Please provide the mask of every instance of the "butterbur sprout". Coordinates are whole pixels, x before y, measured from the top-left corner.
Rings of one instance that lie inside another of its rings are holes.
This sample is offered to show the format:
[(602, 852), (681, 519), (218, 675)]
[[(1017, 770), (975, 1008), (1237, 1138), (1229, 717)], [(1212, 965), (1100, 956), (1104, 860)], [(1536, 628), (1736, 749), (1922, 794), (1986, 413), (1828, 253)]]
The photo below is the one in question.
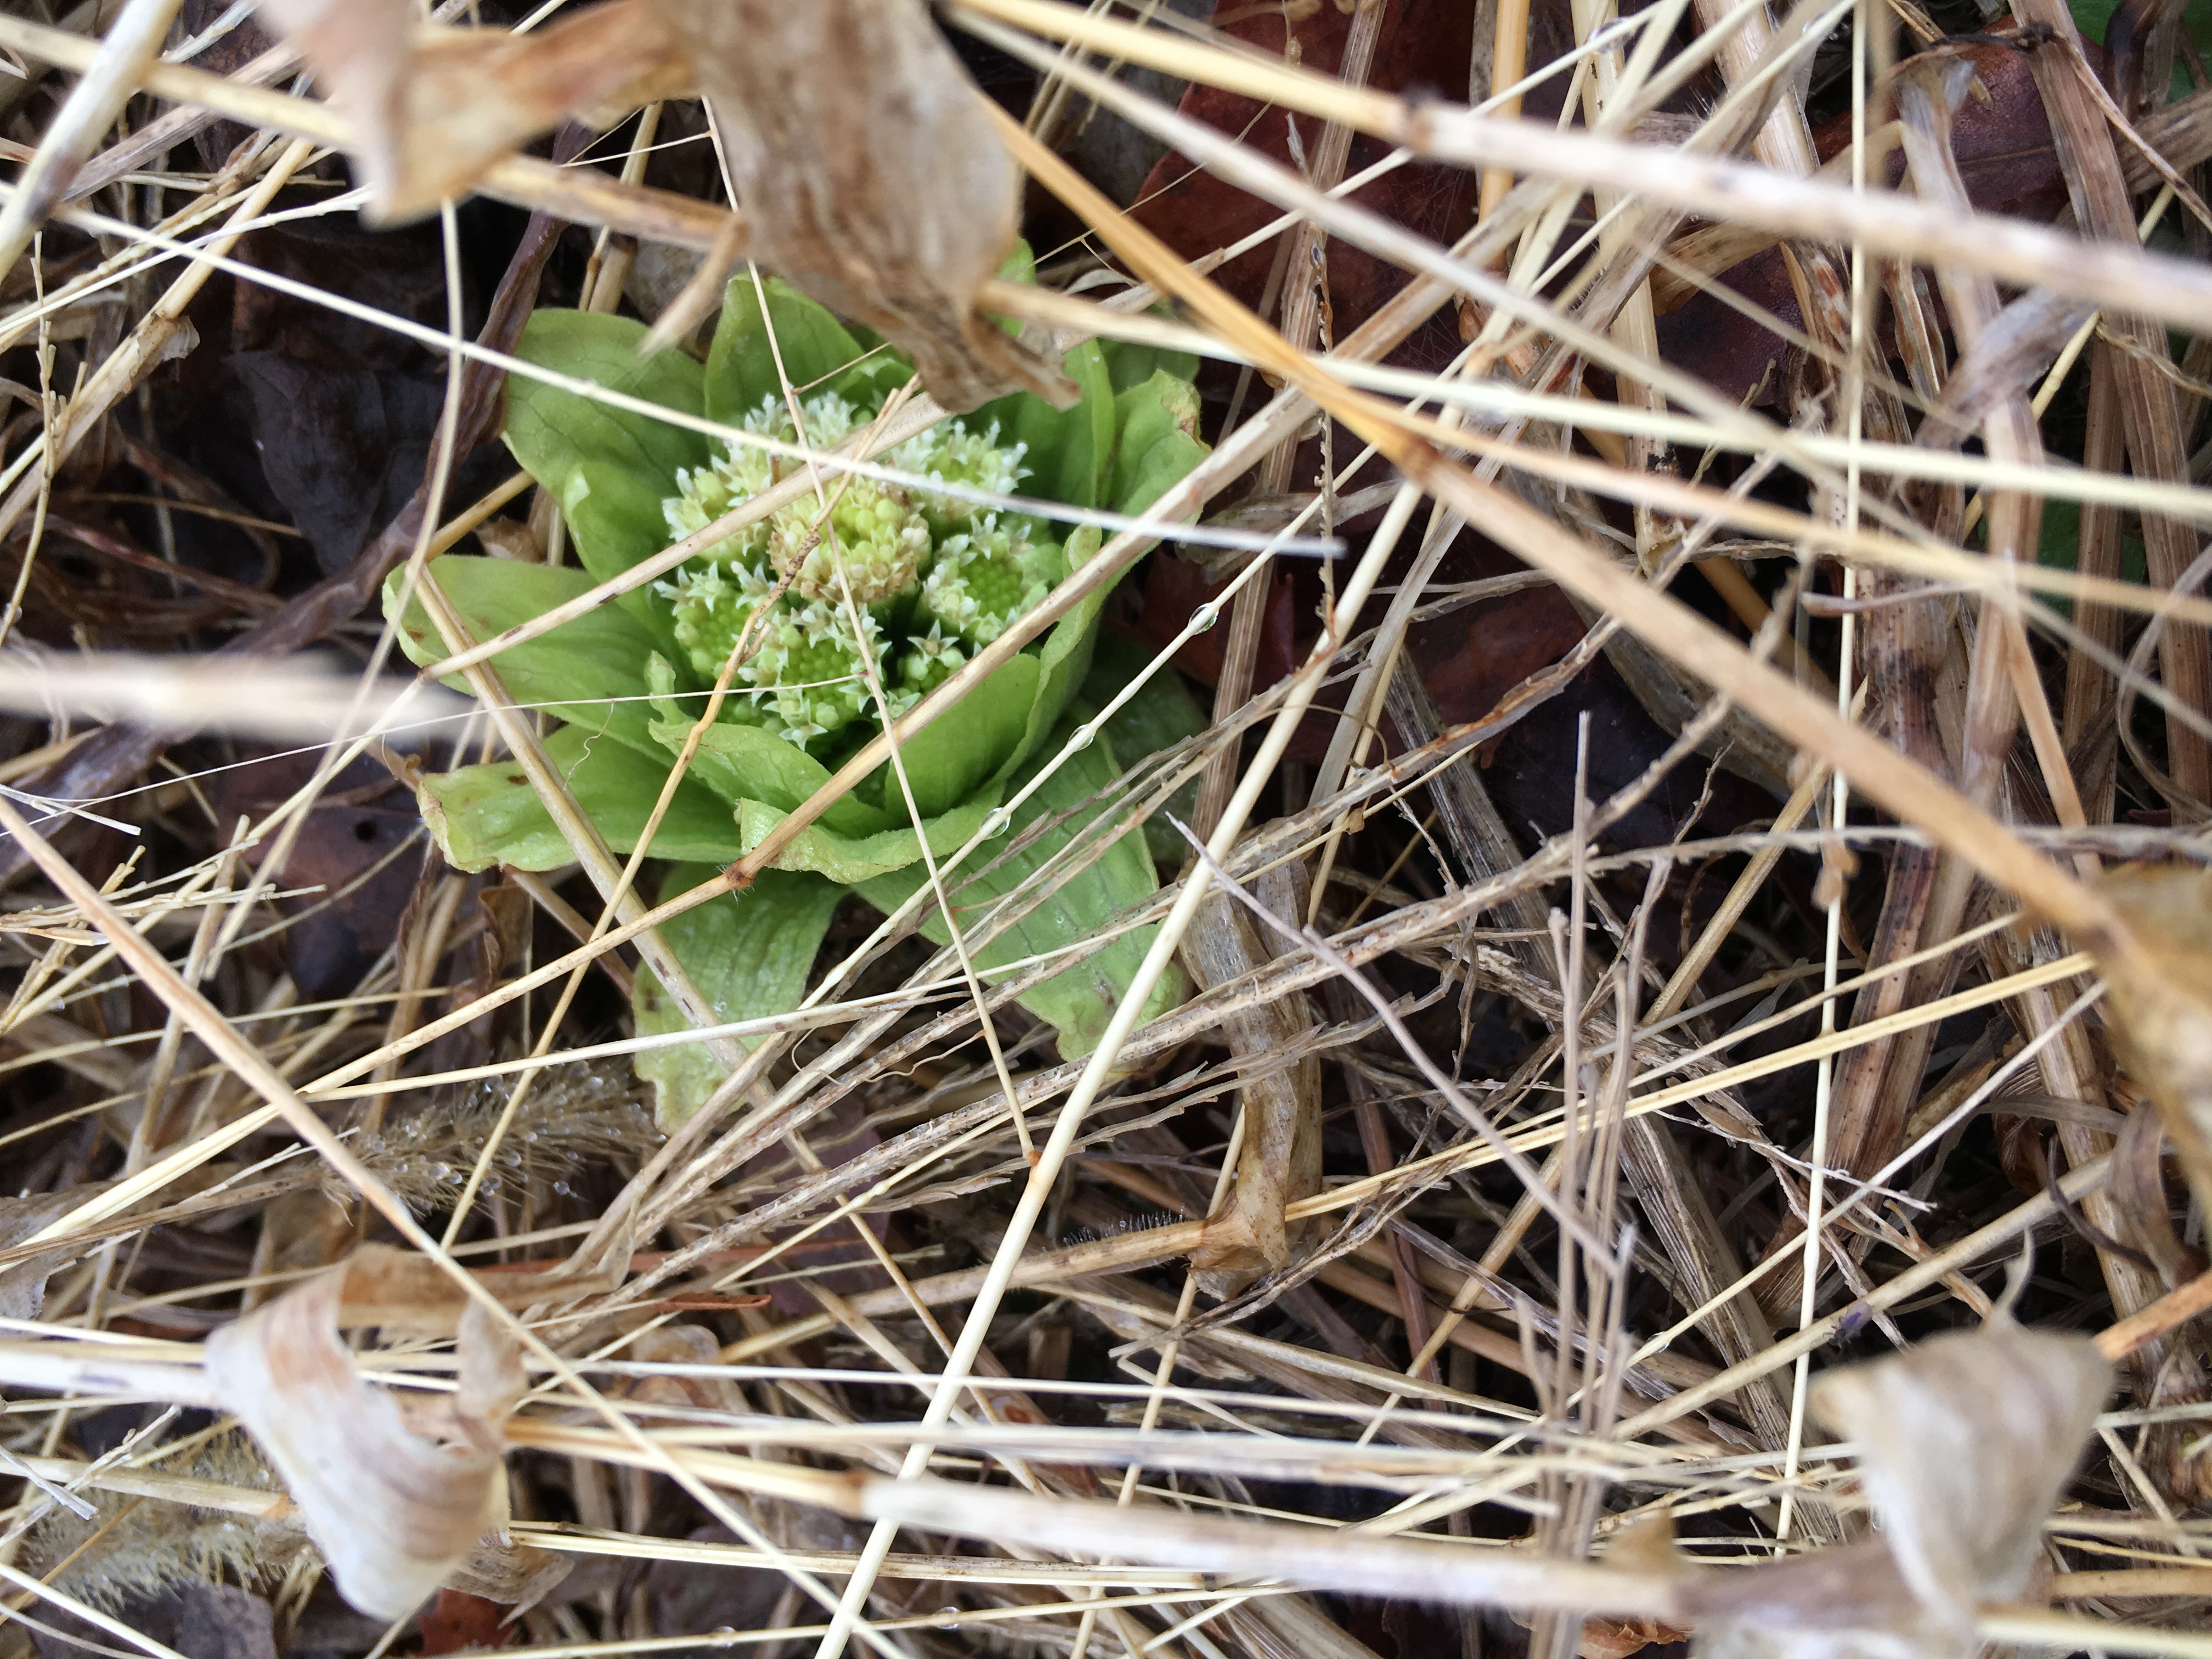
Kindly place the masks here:
[[(732, 718), (753, 720), (787, 740), (818, 750), (872, 712), (867, 669), (874, 666), (892, 718), (902, 715), (1048, 592), (1066, 571), (1062, 549), (1030, 520), (973, 507), (972, 501), (858, 476), (830, 474), (818, 490), (713, 545), (655, 589), (671, 605), (676, 639), (694, 673), (711, 684), (732, 659), (741, 701)], [(902, 471), (1004, 495), (1025, 477), (1024, 443), (1001, 444), (996, 422), (974, 434), (957, 417), (896, 448), (890, 461)], [(805, 464), (740, 444), (678, 476), (679, 493), (662, 504), (672, 538), (693, 535)], [(813, 449), (831, 448), (862, 423), (859, 411), (836, 393), (820, 393), (801, 404), (804, 440)], [(744, 429), (787, 442), (800, 434), (784, 405), (769, 398), (745, 416)]]
[[(896, 478), (867, 477), (809, 459), (870, 426), (913, 370), (899, 354), (789, 289), (742, 275), (731, 283), (706, 365), (675, 350), (641, 358), (641, 325), (605, 314), (549, 310), (533, 316), (519, 347), (525, 360), (720, 426), (717, 438), (514, 376), (503, 436), (522, 467), (560, 503), (580, 568), (448, 555), (429, 570), (470, 634), (482, 640), (545, 613), (703, 530), (771, 487), (805, 477), (812, 488), (704, 547), (672, 571), (494, 659), (510, 695), (562, 722), (544, 741), (585, 813), (617, 852), (632, 852), (714, 686), (727, 688), (649, 848), (672, 896), (755, 848), (860, 748), (1036, 609), (1099, 546), (1099, 532), (1019, 510), (1018, 501), (1139, 514), (1202, 458), (1190, 363), (1151, 349), (1085, 343), (1062, 363), (1084, 395), (1065, 412), (1024, 392), (942, 422), (878, 458)], [(927, 881), (923, 847), (941, 861), (978, 835), (1044, 828), (1014, 850), (994, 840), (947, 879), (963, 928), (1068, 848), (1100, 811), (1084, 805), (1117, 777), (1114, 729), (1038, 780), (1083, 716), (1117, 687), (1092, 671), (1103, 592), (1089, 595), (899, 749), (899, 769), (880, 768), (790, 839), (750, 886), (671, 918), (661, 936), (724, 1020), (763, 1019), (795, 1008), (836, 904), (849, 892), (893, 910)], [(419, 805), (442, 851), (459, 868), (554, 869), (574, 854), (518, 766), (492, 763), (426, 778)], [(1143, 836), (1127, 833), (1067, 877), (972, 954), (985, 971), (1082, 944), (1158, 886)], [(1141, 930), (1122, 935), (1021, 996), (1073, 1058), (1095, 1047), (1150, 942)], [(664, 1127), (694, 1112), (722, 1075), (703, 1044), (641, 1051)], [(1198, 729), (1188, 697), (1162, 677), (1140, 692), (1128, 730)], [(638, 973), (634, 1006), (640, 1035), (680, 1033), (691, 1024), (648, 969)], [(386, 592), (405, 651), (427, 666), (447, 653), (420, 605), (398, 616), (398, 579)], [(940, 945), (950, 937), (934, 902), (920, 924)], [(1170, 1006), (1182, 988), (1171, 975), (1150, 1012)]]

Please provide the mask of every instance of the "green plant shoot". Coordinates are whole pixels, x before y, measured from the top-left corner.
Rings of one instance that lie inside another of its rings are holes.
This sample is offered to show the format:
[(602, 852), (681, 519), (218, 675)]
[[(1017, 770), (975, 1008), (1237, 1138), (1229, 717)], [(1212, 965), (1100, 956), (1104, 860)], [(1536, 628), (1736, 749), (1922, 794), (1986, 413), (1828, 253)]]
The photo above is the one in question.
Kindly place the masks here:
[[(1066, 412), (1023, 393), (939, 424), (878, 459), (914, 483), (822, 471), (820, 488), (707, 547), (674, 571), (494, 659), (510, 694), (562, 722), (545, 740), (580, 806), (613, 848), (632, 852), (718, 678), (730, 686), (652, 841), (664, 896), (684, 891), (756, 848), (855, 751), (1036, 607), (1099, 545), (1099, 534), (1007, 507), (1006, 496), (1139, 514), (1202, 458), (1189, 362), (1086, 342), (1063, 365), (1083, 394)], [(542, 615), (706, 527), (806, 465), (767, 441), (826, 450), (872, 422), (913, 371), (900, 354), (781, 284), (732, 280), (705, 365), (678, 350), (640, 357), (641, 325), (604, 313), (540, 311), (523, 332), (522, 358), (731, 429), (726, 441), (517, 376), (510, 384), (504, 439), (521, 466), (559, 502), (580, 568), (454, 555), (434, 561), (430, 574), (477, 640)], [(762, 1020), (796, 1008), (838, 902), (851, 892), (888, 911), (927, 883), (923, 845), (939, 860), (955, 854), (1059, 751), (1091, 667), (1103, 594), (1077, 605), (881, 767), (796, 835), (750, 888), (697, 906), (663, 927), (665, 942), (725, 1021)], [(1109, 732), (1050, 775), (945, 882), (963, 933), (1080, 838), (1076, 870), (972, 953), (985, 974), (1080, 944), (1157, 889), (1157, 873), (1141, 833), (1091, 847), (1092, 799), (1118, 775)], [(574, 854), (519, 767), (493, 763), (427, 777), (417, 798), (439, 847), (459, 869), (558, 867)], [(1022, 1005), (1055, 1029), (1064, 1058), (1094, 1048), (1149, 942), (1146, 930), (1128, 933), (1024, 993)], [(641, 1050), (635, 1062), (670, 1129), (695, 1113), (724, 1074), (702, 1042)], [(633, 1008), (641, 1036), (692, 1029), (649, 969), (640, 971)], [(434, 666), (446, 647), (419, 604), (394, 618), (411, 659)], [(930, 901), (921, 929), (939, 945), (949, 939), (942, 905)], [(1148, 1014), (1180, 1000), (1180, 981), (1163, 984)]]

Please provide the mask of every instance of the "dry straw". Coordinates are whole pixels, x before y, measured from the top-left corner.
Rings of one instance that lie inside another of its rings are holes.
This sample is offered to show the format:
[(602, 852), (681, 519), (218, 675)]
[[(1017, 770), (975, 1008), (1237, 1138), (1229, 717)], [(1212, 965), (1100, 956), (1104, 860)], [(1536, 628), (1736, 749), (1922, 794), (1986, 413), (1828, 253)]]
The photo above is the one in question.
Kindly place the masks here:
[[(385, 330), (448, 368), (440, 459), (284, 652), (337, 635), (371, 673), (305, 674), (282, 657), (13, 650), (0, 658), (0, 703), (49, 738), (0, 767), (17, 878), (0, 1127), (0, 1525), (9, 1615), (177, 1659), (133, 1624), (143, 1586), (222, 1572), (264, 1593), (282, 1621), (324, 1570), (356, 1607), (403, 1620), (434, 1591), (489, 1597), (542, 1656), (799, 1644), (887, 1652), (1365, 1656), (1353, 1629), (1450, 1620), (1532, 1658), (1626, 1654), (1687, 1632), (1702, 1650), (1944, 1656), (2008, 1642), (2148, 1656), (2201, 1656), (2211, 1295), (2168, 1148), (2199, 1209), (2212, 1197), (2204, 596), (2212, 276), (2146, 243), (2160, 215), (2200, 213), (2203, 90), (2166, 106), (2170, 28), (2117, 94), (2090, 74), (2056, 0), (2019, 0), (2023, 78), (2082, 234), (1977, 207), (1954, 153), (1955, 41), (1887, 80), (1892, 9), (1554, 8), (1575, 48), (1532, 76), (1528, 6), (1479, 9), (1485, 53), (1463, 100), (1369, 86), (1403, 7), (1171, 9), (956, 0), (935, 21), (1035, 68), (1028, 125), (981, 96), (919, 3), (551, 5), (513, 32), (401, 3), (274, 3), (280, 39), (232, 74), (169, 59), (174, 0), (128, 0), (100, 36), (0, 17), (0, 48), (70, 76), (0, 210), (1, 345), (45, 364), (0, 459), (9, 551), (27, 582), (57, 556), (57, 502), (163, 362), (198, 349), (192, 308), (217, 279)], [(893, 452), (1011, 386), (1061, 398), (1056, 354), (1086, 338), (1194, 353), (1241, 375), (1238, 423), (1139, 517), (717, 875), (648, 903), (502, 673), (565, 622), (646, 599), (650, 584), (753, 520), (848, 477), (899, 483)], [(598, 233), (585, 300), (617, 305), (648, 249), (691, 251), (654, 343), (686, 338), (749, 258), (883, 332), (919, 379), (780, 486), (534, 621), (472, 638), (428, 562), (477, 535), (544, 548), (550, 504), (523, 526), (520, 473), (472, 502), (445, 499), (501, 376), (529, 374), (627, 412), (657, 405), (524, 362), (514, 349), (559, 220)], [(1187, 542), (1229, 580), (882, 922), (841, 927), (786, 1015), (724, 1019), (662, 930), (745, 887), (966, 694), (1150, 555)], [(420, 842), (330, 890), (285, 864), (396, 735), (511, 758), (576, 862), (511, 882), (421, 861)], [(1223, 649), (1212, 725), (1123, 753), (1098, 826), (983, 907), (962, 884), (1008, 850), (996, 832), (1211, 631)], [(1064, 153), (1110, 121), (1236, 186), (1277, 275), (1255, 309)], [(448, 319), (441, 327), (324, 292), (255, 261), (289, 214), (435, 214)], [(1662, 313), (1751, 257), (1790, 274), (1799, 320), (1772, 405), (1755, 407), (1658, 353)], [(660, 1139), (645, 1126), (592, 976), (650, 966), (729, 1075), (708, 1108)], [(978, 952), (1097, 858), (1113, 835), (1192, 818), (1204, 846), (1096, 938), (992, 970)], [(1570, 597), (1592, 631), (1460, 725), (1438, 716), (1427, 667), (1435, 635), (1540, 586)], [(1596, 657), (1665, 731), (1614, 768), (1605, 733), (1559, 738), (1549, 836), (1509, 820), (1476, 759), (1585, 694)], [(298, 782), (210, 831), (215, 779), (180, 767), (143, 787), (124, 726), (313, 744)], [(1127, 935), (1147, 940), (1133, 991), (1089, 1055), (1054, 1064), (1015, 998)], [(422, 866), (342, 994), (313, 1002), (265, 963), (314, 916), (353, 925), (379, 872)], [(480, 193), (542, 215), (501, 291), (514, 307), (464, 338), (453, 198)], [(405, 572), (467, 700), (392, 692), (387, 642), (339, 633), (388, 568)], [(1654, 831), (1666, 765), (1754, 775), (1774, 797), (1763, 823)], [(1418, 163), (1480, 174), (1478, 222), (1450, 246), (1373, 204)], [(1084, 227), (1042, 288), (997, 276), (1024, 179)], [(1853, 143), (1817, 167), (1806, 98), (1815, 52), (1848, 21)], [(683, 100), (742, 210), (646, 183)], [(580, 114), (610, 125), (650, 106), (621, 174), (520, 153)], [(1289, 162), (1156, 96), (1164, 76), (1294, 123)], [(87, 1406), (163, 1401), (224, 1415), (78, 1456)], [(665, 1583), (748, 1585), (747, 1629), (692, 1628)], [(204, 179), (150, 171), (219, 118), (257, 135)], [(1347, 552), (1275, 659), (1282, 569)], [(1392, 290), (1339, 331), (1330, 260), (1375, 261)], [(1476, 527), (1525, 570), (1447, 581), (1453, 543)], [(1254, 46), (1285, 28), (1341, 27), (1333, 71)], [(2086, 383), (2078, 466), (2053, 461), (2058, 388)], [(1439, 317), (1461, 325), (1440, 370), (1394, 355)], [(2035, 526), (2072, 502), (2070, 564), (2037, 564)], [(1145, 994), (1177, 963), (1195, 992), (1143, 1023)], [(239, 1261), (179, 1249), (253, 1217)], [(1548, 80), (1582, 118), (1523, 121)], [(939, 950), (913, 941), (933, 909), (959, 919)], [(2139, 528), (2152, 580), (2130, 580), (2123, 532)], [(1695, 118), (1672, 113), (1692, 82), (1720, 89)], [(72, 383), (52, 376), (58, 340), (82, 354)]]

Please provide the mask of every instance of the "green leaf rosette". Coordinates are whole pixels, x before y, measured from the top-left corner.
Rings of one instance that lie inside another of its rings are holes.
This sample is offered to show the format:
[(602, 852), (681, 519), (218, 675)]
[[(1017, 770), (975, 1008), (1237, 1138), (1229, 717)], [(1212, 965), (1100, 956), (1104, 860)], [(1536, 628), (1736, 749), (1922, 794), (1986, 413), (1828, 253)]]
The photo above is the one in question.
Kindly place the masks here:
[[(1084, 395), (1066, 412), (1023, 393), (944, 422), (878, 459), (927, 486), (824, 471), (823, 487), (710, 546), (671, 574), (496, 658), (509, 693), (562, 721), (545, 743), (585, 812), (617, 852), (631, 853), (715, 680), (744, 638), (719, 719), (706, 732), (648, 848), (672, 895), (756, 848), (866, 743), (1035, 608), (1099, 545), (1097, 533), (975, 501), (964, 490), (1140, 513), (1201, 459), (1189, 362), (1086, 342), (1063, 365)], [(725, 1020), (766, 1020), (796, 1006), (837, 901), (848, 890), (890, 909), (927, 883), (923, 847), (939, 860), (959, 850), (1058, 753), (1091, 665), (1103, 594), (1088, 598), (962, 700), (791, 840), (759, 881), (672, 921), (662, 937)], [(478, 640), (534, 618), (647, 559), (797, 471), (802, 462), (518, 377), (509, 382), (505, 440), (522, 467), (559, 502), (580, 568), (448, 555), (430, 568), (460, 620)], [(705, 365), (676, 350), (641, 358), (642, 326), (608, 314), (546, 310), (531, 319), (517, 351), (526, 361), (759, 437), (827, 449), (871, 422), (913, 370), (903, 356), (782, 284), (734, 278)], [(556, 867), (572, 853), (519, 766), (496, 762), (425, 778), (419, 804), (441, 849), (460, 869)], [(1001, 836), (1048, 823), (1033, 842), (989, 841), (946, 878), (963, 930), (1082, 836), (1096, 812), (1080, 807), (1118, 775), (1108, 734), (1057, 769), (1012, 812)], [(1001, 968), (1080, 943), (1158, 886), (1141, 834), (1124, 835), (975, 954), (979, 968)], [(1129, 934), (1024, 994), (1023, 1005), (1055, 1027), (1065, 1058), (1094, 1048), (1148, 945), (1148, 930)], [(645, 1049), (637, 1060), (670, 1128), (696, 1111), (721, 1076), (703, 1043)], [(684, 1015), (648, 970), (640, 973), (634, 1007), (641, 1036), (688, 1030)], [(398, 615), (397, 577), (386, 597), (406, 653), (426, 667), (447, 653), (419, 605)], [(943, 944), (946, 917), (933, 902), (921, 931)], [(1180, 999), (1179, 981), (1155, 991), (1153, 1012)]]

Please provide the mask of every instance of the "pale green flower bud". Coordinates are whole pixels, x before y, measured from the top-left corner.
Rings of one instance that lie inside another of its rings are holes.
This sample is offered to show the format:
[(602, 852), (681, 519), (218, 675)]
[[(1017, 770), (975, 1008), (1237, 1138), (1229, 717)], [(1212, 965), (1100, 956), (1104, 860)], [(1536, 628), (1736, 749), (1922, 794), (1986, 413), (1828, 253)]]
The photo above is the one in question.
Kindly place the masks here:
[[(1028, 447), (1021, 442), (1001, 447), (995, 420), (981, 433), (972, 433), (956, 417), (899, 447), (890, 457), (892, 466), (926, 478), (999, 495), (1011, 494), (1030, 471), (1020, 464)], [(921, 508), (933, 532), (940, 536), (969, 529), (976, 520), (993, 510), (965, 500), (932, 493), (925, 488), (920, 490)]]
[[(716, 679), (750, 623), (751, 643), (732, 682), (744, 699), (730, 717), (760, 722), (793, 743), (813, 746), (874, 712), (866, 687), (866, 660), (876, 662), (894, 719), (912, 707), (1042, 598), (1065, 571), (1058, 547), (1028, 540), (1027, 521), (942, 500), (925, 509), (916, 491), (825, 469), (821, 488), (723, 541), (656, 588), (672, 605), (676, 641), (701, 679)], [(740, 445), (677, 478), (683, 494), (663, 503), (672, 534), (690, 535), (801, 468), (803, 462)], [(977, 434), (955, 421), (902, 447), (891, 459), (901, 469), (1003, 494), (1022, 477), (1024, 446), (997, 447), (996, 427)], [(866, 412), (827, 392), (805, 400), (800, 410), (808, 445), (827, 450), (866, 422)], [(744, 418), (744, 430), (790, 443), (797, 434), (787, 405), (769, 398)], [(860, 618), (856, 635), (845, 594)]]
[[(774, 585), (757, 566), (708, 564), (685, 567), (671, 580), (656, 584), (656, 591), (671, 602), (676, 639), (695, 672), (708, 682), (717, 678), (750, 618), (773, 590)], [(766, 625), (755, 630), (755, 651), (758, 650), (767, 632)], [(746, 670), (741, 665), (738, 679), (744, 681)]]
[(927, 633), (909, 638), (905, 655), (898, 665), (900, 684), (918, 699), (949, 678), (967, 659), (957, 638), (946, 635), (940, 622), (933, 621)]
[(1058, 548), (1030, 544), (1018, 526), (1002, 523), (995, 515), (986, 515), (972, 533), (956, 536), (944, 543), (921, 589), (921, 616), (977, 645), (988, 645), (1015, 620), (1041, 602), (1060, 574)]
[(863, 477), (830, 477), (824, 479), (830, 506), (825, 520), (819, 500), (809, 499), (780, 510), (769, 521), (769, 556), (778, 572), (793, 575), (794, 590), (806, 599), (842, 599), (840, 574), (857, 603), (871, 606), (909, 592), (931, 548), (928, 527), (904, 490)]
[[(836, 732), (860, 715), (868, 702), (862, 645), (852, 631), (842, 607), (815, 602), (799, 607), (780, 605), (773, 621), (771, 643), (749, 667), (757, 700), (772, 714), (771, 727), (781, 722), (781, 736), (800, 744)], [(883, 651), (881, 631), (872, 615), (863, 610), (859, 613), (869, 656), (880, 660)]]

